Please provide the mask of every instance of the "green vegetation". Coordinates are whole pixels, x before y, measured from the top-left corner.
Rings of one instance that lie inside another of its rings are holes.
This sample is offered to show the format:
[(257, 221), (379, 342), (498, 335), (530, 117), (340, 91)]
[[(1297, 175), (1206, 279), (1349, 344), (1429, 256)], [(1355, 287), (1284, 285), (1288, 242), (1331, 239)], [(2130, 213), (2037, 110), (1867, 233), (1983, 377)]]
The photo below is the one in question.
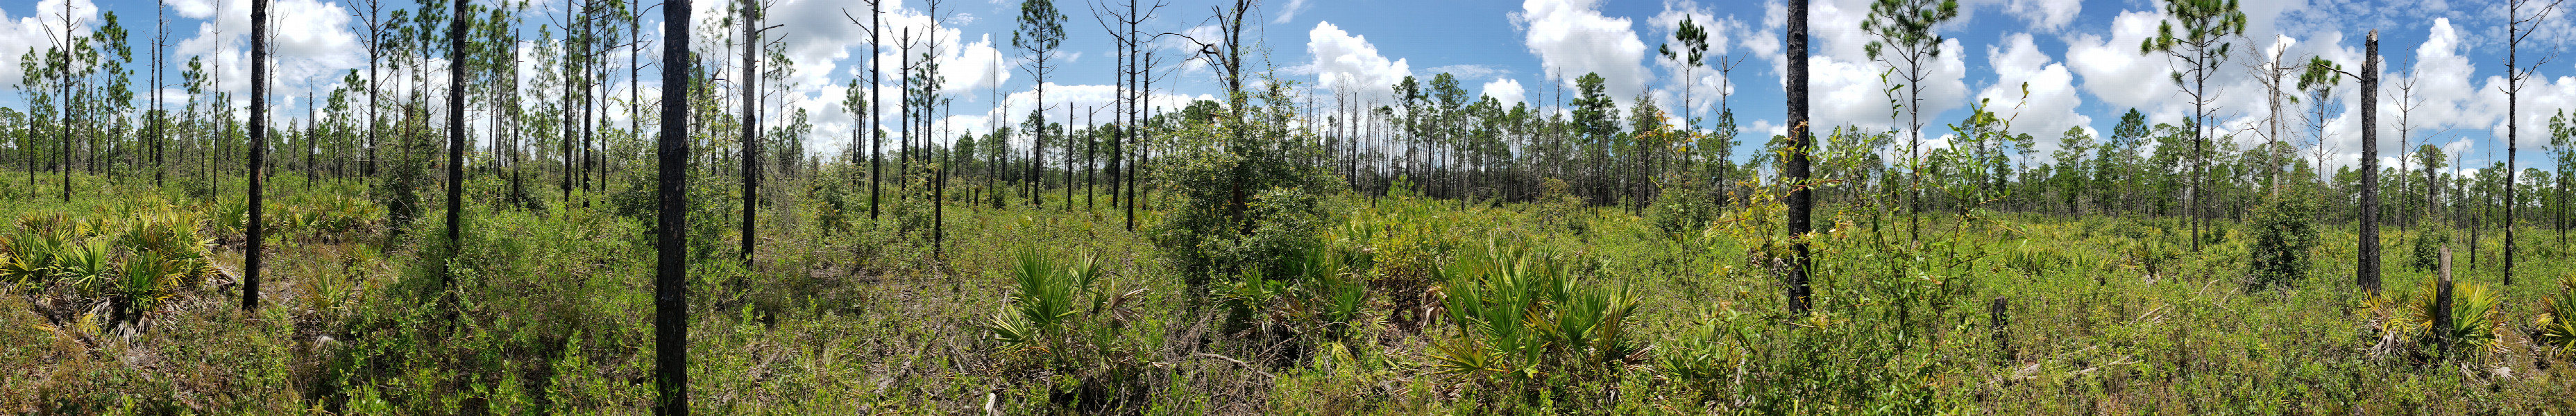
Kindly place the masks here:
[[(934, 30), (885, 33), (883, 6), (869, 1), (871, 43), (894, 37), (899, 66), (870, 61), (868, 91), (847, 91), (844, 112), (884, 122), (852, 129), (845, 155), (806, 152), (815, 123), (801, 107), (760, 122), (764, 94), (797, 94), (785, 46), (757, 42), (768, 3), (746, 1), (694, 23), (687, 2), (667, 4), (660, 102), (642, 100), (641, 3), (613, 1), (557, 9), (574, 27), (540, 27), (537, 43), (512, 49), (530, 6), (435, 2), (382, 17), (366, 4), (368, 76), (351, 70), (331, 94), (331, 114), (272, 126), (262, 78), (249, 123), (238, 123), (214, 70), (189, 59), (184, 114), (137, 118), (121, 62), (133, 59), (113, 14), (94, 34), (24, 55), (29, 111), (0, 110), (0, 413), (59, 414), (1052, 414), (1185, 415), (1212, 414), (2576, 414), (2576, 251), (2568, 247), (2576, 129), (2552, 121), (2558, 176), (2502, 162), (2469, 171), (2456, 151), (2425, 143), (2394, 169), (2336, 167), (2279, 137), (2247, 149), (2209, 86), (2247, 25), (2234, 0), (2167, 0), (2167, 22), (2138, 51), (2182, 64), (2167, 76), (2193, 107), (2176, 125), (2131, 108), (2100, 141), (2082, 125), (2064, 130), (2047, 160), (2036, 132), (2015, 130), (2023, 106), (1980, 97), (1937, 148), (1923, 149), (1920, 93), (1960, 6), (1949, 0), (1877, 0), (1862, 26), (1903, 130), (1810, 125), (1804, 65), (1787, 68), (1788, 123), (1745, 158), (1732, 157), (1741, 130), (1723, 88), (1714, 131), (1701, 129), (1685, 86), (1679, 118), (1599, 73), (1565, 74), (1572, 102), (1515, 102), (1466, 94), (1473, 77), (1442, 73), (1383, 86), (1399, 103), (1317, 102), (1319, 91), (1266, 67), (1255, 1), (1233, 0), (1191, 34), (1151, 39), (1154, 10), (1090, 5), (1122, 52), (1110, 122), (1043, 99), (1016, 128), (953, 131), (944, 22), (974, 18), (896, 4), (896, 17)], [(1025, 0), (1011, 41), (1036, 79), (1064, 63), (1067, 18), (1052, 0)], [(1156, 106), (1153, 51), (1177, 46), (1225, 91), (1168, 112)], [(1740, 60), (1706, 64), (1709, 35), (1686, 17), (1662, 57), (1729, 76)], [(2311, 57), (2300, 89), (2321, 106), (2342, 66)], [(1790, 1), (1786, 58), (1806, 62), (1806, 1)], [(747, 42), (691, 53), (693, 36), (738, 31)], [(2410, 268), (2376, 270), (2388, 248), (2411, 252)], [(2363, 92), (2376, 97), (2376, 63), (2364, 63)], [(623, 101), (613, 94), (617, 63), (629, 64)], [(371, 84), (379, 60), (399, 77)]]
[[(1910, 413), (2001, 407), (2067, 413), (2185, 410), (2209, 412), (2565, 412), (2573, 280), (2550, 286), (2497, 286), (2498, 267), (2458, 268), (2452, 329), (2431, 328), (2430, 271), (2392, 270), (2386, 298), (2370, 298), (2351, 287), (2349, 223), (2318, 223), (2306, 274), (2265, 277), (2256, 255), (2274, 226), (2240, 225), (2200, 253), (2186, 251), (2187, 225), (2174, 218), (2099, 215), (2078, 220), (1984, 210), (1926, 218), (1927, 245), (1903, 243), (1904, 230), (1867, 231), (1880, 210), (1831, 205), (1817, 248), (1815, 314), (1783, 316), (1779, 280), (1778, 200), (1760, 192), (1693, 232), (1677, 233), (1624, 209), (1541, 202), (1460, 205), (1400, 191), (1389, 197), (1327, 196), (1309, 244), (1198, 290), (1147, 232), (1122, 232), (1115, 212), (953, 205), (949, 257), (931, 258), (927, 236), (848, 215), (828, 225), (819, 194), (789, 194), (762, 256), (748, 267), (723, 255), (693, 263), (695, 407), (709, 412), (864, 413), (1047, 412), (1177, 414), (1310, 412), (1320, 414), (1517, 413)], [(458, 255), (442, 263), (419, 255), (442, 237), (429, 232), (395, 236), (365, 217), (388, 215), (370, 201), (335, 196), (349, 185), (323, 185), (273, 201), (280, 216), (272, 307), (242, 314), (226, 289), (239, 237), (213, 226), (224, 202), (189, 204), (179, 192), (115, 184), (122, 198), (14, 199), (0, 213), (19, 218), (1, 250), (12, 286), (0, 330), (6, 406), (83, 413), (286, 413), (643, 412), (651, 397), (649, 337), (645, 222), (603, 209), (503, 209), (501, 192), (468, 194), (476, 209)], [(2564, 275), (2576, 265), (2538, 254), (2524, 269)], [(2400, 228), (2388, 244), (2415, 241), (2416, 231)], [(452, 286), (435, 286), (441, 267), (456, 274)]]

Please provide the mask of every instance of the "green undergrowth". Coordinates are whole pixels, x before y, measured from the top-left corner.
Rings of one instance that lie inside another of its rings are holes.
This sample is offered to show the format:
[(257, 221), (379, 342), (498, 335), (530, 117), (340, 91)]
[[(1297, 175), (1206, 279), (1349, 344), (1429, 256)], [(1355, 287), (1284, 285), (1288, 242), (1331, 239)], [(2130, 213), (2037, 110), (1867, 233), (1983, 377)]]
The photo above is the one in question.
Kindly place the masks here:
[[(1175, 261), (1162, 211), (1142, 210), (1133, 230), (1111, 205), (950, 203), (932, 224), (929, 200), (887, 198), (874, 219), (848, 186), (791, 178), (767, 198), (755, 255), (735, 253), (737, 194), (709, 185), (691, 215), (691, 404), (707, 414), (1916, 414), (1934, 413), (2451, 414), (2568, 414), (2576, 315), (2576, 265), (2549, 232), (2527, 232), (2516, 284), (2504, 285), (2492, 237), (2471, 248), (2459, 230), (2401, 225), (2383, 228), (2384, 292), (2366, 296), (2352, 283), (2353, 229), (2342, 222), (2229, 224), (2195, 248), (2180, 218), (2089, 215), (2076, 218), (1982, 211), (1926, 213), (1918, 242), (1877, 207), (1824, 207), (1813, 236), (1781, 235), (1783, 207), (1777, 204), (1595, 207), (1552, 193), (1530, 203), (1336, 195), (1271, 195), (1293, 207), (1263, 226), (1309, 234), (1212, 241), (1213, 254)], [(95, 414), (648, 414), (653, 360), (649, 225), (617, 204), (625, 190), (512, 200), (495, 184), (473, 183), (461, 243), (449, 246), (435, 206), (404, 226), (354, 184), (280, 177), (260, 311), (239, 311), (240, 202), (103, 178), (75, 177), (86, 189), (68, 203), (19, 182), (0, 194), (0, 252), (19, 265), (0, 304), (0, 410), (8, 412)], [(2432, 329), (2427, 313), (2434, 271), (2407, 266), (2416, 245), (2455, 250), (2455, 326)], [(1813, 313), (1788, 314), (1783, 275), (1798, 241), (1814, 244)], [(103, 267), (61, 261), (66, 247), (99, 244)], [(1260, 258), (1269, 265), (1183, 264)], [(130, 291), (113, 282), (155, 274)], [(1773, 201), (1760, 188), (1736, 201)], [(1155, 193), (1155, 207), (1182, 199)]]

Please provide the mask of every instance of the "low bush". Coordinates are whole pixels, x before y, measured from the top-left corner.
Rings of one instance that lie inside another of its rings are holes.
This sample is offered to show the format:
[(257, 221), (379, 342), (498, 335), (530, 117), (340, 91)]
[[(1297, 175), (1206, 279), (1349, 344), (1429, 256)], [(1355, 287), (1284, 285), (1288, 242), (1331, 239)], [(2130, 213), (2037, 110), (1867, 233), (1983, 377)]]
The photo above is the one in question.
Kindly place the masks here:
[(2535, 342), (2554, 348), (2561, 353), (2576, 352), (2576, 274), (2570, 274), (2561, 278), (2557, 284), (2557, 289), (2544, 300), (2544, 312), (2537, 318)]
[(1629, 337), (1629, 319), (1640, 303), (1625, 286), (1599, 286), (1573, 275), (1573, 265), (1582, 260), (1514, 242), (1490, 242), (1479, 250), (1462, 256), (1440, 271), (1444, 313), (1459, 335), (1433, 341), (1429, 353), (1436, 371), (1461, 378), (1481, 388), (1470, 389), (1492, 405), (1506, 409), (1558, 400), (1576, 404), (1609, 401), (1611, 392), (1584, 387), (1618, 384), (1625, 366), (1644, 361), (1643, 343)]
[(2303, 187), (2290, 187), (2293, 190), (2278, 192), (2256, 211), (2253, 223), (2249, 227), (2253, 233), (2248, 261), (2250, 280), (2248, 285), (2256, 289), (2294, 286), (2305, 278), (2313, 263), (2311, 250), (2317, 245), (2319, 238), (2314, 224), (2317, 207), (2314, 196)]
[(1022, 382), (1043, 380), (1049, 403), (1058, 410), (1094, 413), (1133, 407), (1146, 399), (1151, 385), (1145, 382), (1147, 364), (1138, 358), (1145, 353), (1137, 345), (1121, 340), (1145, 289), (1128, 289), (1105, 276), (1097, 256), (1082, 256), (1068, 264), (1058, 264), (1049, 254), (1023, 250), (1018, 254), (1011, 273), (1016, 289), (985, 327), (1000, 344), (996, 352), (1004, 367), (1001, 371)]
[(2449, 310), (2451, 323), (2448, 327), (2435, 326), (2434, 315), (2439, 300), (2436, 295), (2439, 279), (2427, 279), (2415, 292), (2394, 298), (2374, 297), (2364, 300), (2366, 309), (2371, 313), (2370, 327), (2377, 335), (2376, 344), (2371, 346), (2371, 352), (2384, 357), (2399, 356), (2419, 360), (2432, 358), (2445, 345), (2472, 351), (2501, 349), (2500, 336), (2502, 325), (2502, 295), (2484, 285), (2465, 281), (2455, 281), (2451, 292), (2453, 297)]

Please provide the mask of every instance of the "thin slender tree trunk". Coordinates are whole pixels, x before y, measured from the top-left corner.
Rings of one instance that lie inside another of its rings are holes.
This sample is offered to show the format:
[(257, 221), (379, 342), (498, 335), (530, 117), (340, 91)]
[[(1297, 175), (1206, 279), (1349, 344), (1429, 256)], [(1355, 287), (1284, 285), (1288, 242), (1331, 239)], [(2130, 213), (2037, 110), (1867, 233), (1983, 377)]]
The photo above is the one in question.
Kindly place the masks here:
[[(261, 171), (268, 131), (267, 126), (268, 105), (267, 98), (270, 70), (268, 62), (269, 46), (267, 41), (269, 0), (252, 0), (252, 101), (250, 105), (250, 147), (247, 164), (248, 173), (246, 241), (242, 302), (244, 311), (255, 311), (259, 306), (262, 260), (264, 218)], [(65, 189), (68, 196), (68, 175)]]
[(884, 138), (884, 131), (877, 127), (878, 110), (882, 105), (881, 64), (878, 60), (881, 55), (881, 42), (882, 14), (879, 1), (870, 1), (872, 20), (870, 31), (871, 38), (870, 73), (870, 102), (867, 106), (868, 115), (860, 124), (860, 128), (865, 128), (872, 137), (869, 146), (870, 171), (869, 200), (869, 214), (871, 221), (879, 218), (879, 202), (881, 186), (881, 171), (882, 159), (880, 145)]
[(1075, 165), (1073, 158), (1075, 150), (1075, 145), (1072, 140), (1073, 118), (1073, 107), (1070, 101), (1066, 107), (1067, 114), (1062, 131), (1065, 135), (1063, 142), (1064, 159), (1065, 163), (1064, 174), (1064, 208), (1066, 212), (1071, 212), (1073, 198)]
[(1789, 302), (1792, 313), (1805, 313), (1810, 307), (1810, 291), (1808, 281), (1808, 267), (1811, 263), (1806, 235), (1811, 231), (1812, 191), (1805, 186), (1809, 171), (1807, 149), (1812, 140), (1809, 116), (1808, 95), (1809, 71), (1806, 64), (1808, 55), (1808, 0), (1791, 0), (1787, 8), (1787, 62), (1794, 63), (1787, 66), (1786, 101), (1790, 150), (1784, 168), (1790, 186), (1787, 231), (1794, 240), (1789, 267)]
[(744, 0), (742, 7), (744, 35), (743, 60), (745, 66), (743, 73), (742, 109), (743, 113), (742, 140), (743, 145), (741, 166), (743, 183), (740, 254), (747, 267), (753, 258), (755, 247), (755, 228), (760, 161), (757, 103), (760, 74), (758, 70), (757, 50), (759, 42), (757, 5), (751, 0)]
[(465, 59), (468, 14), (467, 7), (468, 0), (454, 0), (454, 13), (451, 17), (449, 60), (456, 65), (449, 71), (449, 112), (448, 123), (449, 147), (448, 151), (446, 235), (450, 256), (457, 251), (461, 236), (461, 213), (464, 209), (461, 197), (463, 183), (462, 172), (463, 151), (465, 147), (465, 94), (464, 79), (470, 70)]

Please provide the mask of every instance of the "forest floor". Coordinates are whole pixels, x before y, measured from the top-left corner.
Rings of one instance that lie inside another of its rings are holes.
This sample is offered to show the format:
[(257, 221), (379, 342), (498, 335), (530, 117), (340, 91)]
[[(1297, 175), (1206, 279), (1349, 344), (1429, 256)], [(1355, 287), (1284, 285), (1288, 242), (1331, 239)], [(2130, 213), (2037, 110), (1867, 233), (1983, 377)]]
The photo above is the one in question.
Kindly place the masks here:
[[(926, 202), (862, 204), (785, 191), (763, 210), (757, 255), (737, 258), (733, 214), (709, 208), (692, 214), (691, 405), (704, 414), (2576, 414), (2576, 355), (2536, 340), (2576, 257), (2547, 230), (2523, 230), (2516, 282), (2507, 286), (2495, 256), (2500, 243), (2452, 244), (2462, 299), (2482, 299), (2454, 347), (2421, 335), (2418, 307), (2435, 272), (2411, 266), (2426, 235), (2466, 232), (2398, 224), (2383, 231), (2384, 299), (2364, 296), (2352, 281), (2355, 239), (2349, 223), (2323, 225), (2313, 268), (2284, 286), (2253, 284), (2245, 226), (2225, 221), (2196, 251), (2175, 217), (1924, 213), (1919, 240), (1909, 237), (1904, 218), (1849, 208), (1819, 217), (1814, 314), (1784, 314), (1777, 210), (1734, 207), (1705, 223), (1668, 231), (1651, 214), (1557, 204), (1339, 196), (1319, 242), (1347, 256), (1336, 277), (1364, 283), (1353, 314), (1291, 278), (1184, 276), (1148, 232), (1158, 217), (1142, 210), (1134, 233), (1106, 198), (948, 205), (934, 248)], [(12, 192), (0, 203), (0, 235), (33, 239), (30, 218), (63, 216), (75, 224), (141, 223), (143, 216), (190, 224), (214, 270), (176, 281), (131, 322), (116, 322), (111, 304), (121, 297), (55, 273), (14, 281), (0, 301), (0, 413), (136, 414), (645, 414), (652, 399), (651, 249), (646, 226), (616, 195), (572, 194), (600, 208), (500, 209), (491, 186), (477, 187), (464, 237), (450, 256), (432, 211), (405, 234), (354, 186), (280, 177), (260, 310), (239, 310), (240, 201), (92, 179), (68, 203), (43, 192)], [(1460, 323), (1499, 280), (1460, 280), (1475, 257), (1536, 252), (1563, 270), (1545, 299), (1498, 312), (1529, 322), (1516, 326)], [(1027, 267), (1097, 260), (1062, 321), (1017, 341), (1006, 336), (1028, 296)], [(111, 225), (77, 226), (69, 240), (127, 241)], [(109, 263), (140, 261), (141, 249), (114, 249)], [(1576, 313), (1590, 299), (1608, 302), (1602, 317)], [(29, 258), (25, 244), (0, 244), (13, 260)]]

